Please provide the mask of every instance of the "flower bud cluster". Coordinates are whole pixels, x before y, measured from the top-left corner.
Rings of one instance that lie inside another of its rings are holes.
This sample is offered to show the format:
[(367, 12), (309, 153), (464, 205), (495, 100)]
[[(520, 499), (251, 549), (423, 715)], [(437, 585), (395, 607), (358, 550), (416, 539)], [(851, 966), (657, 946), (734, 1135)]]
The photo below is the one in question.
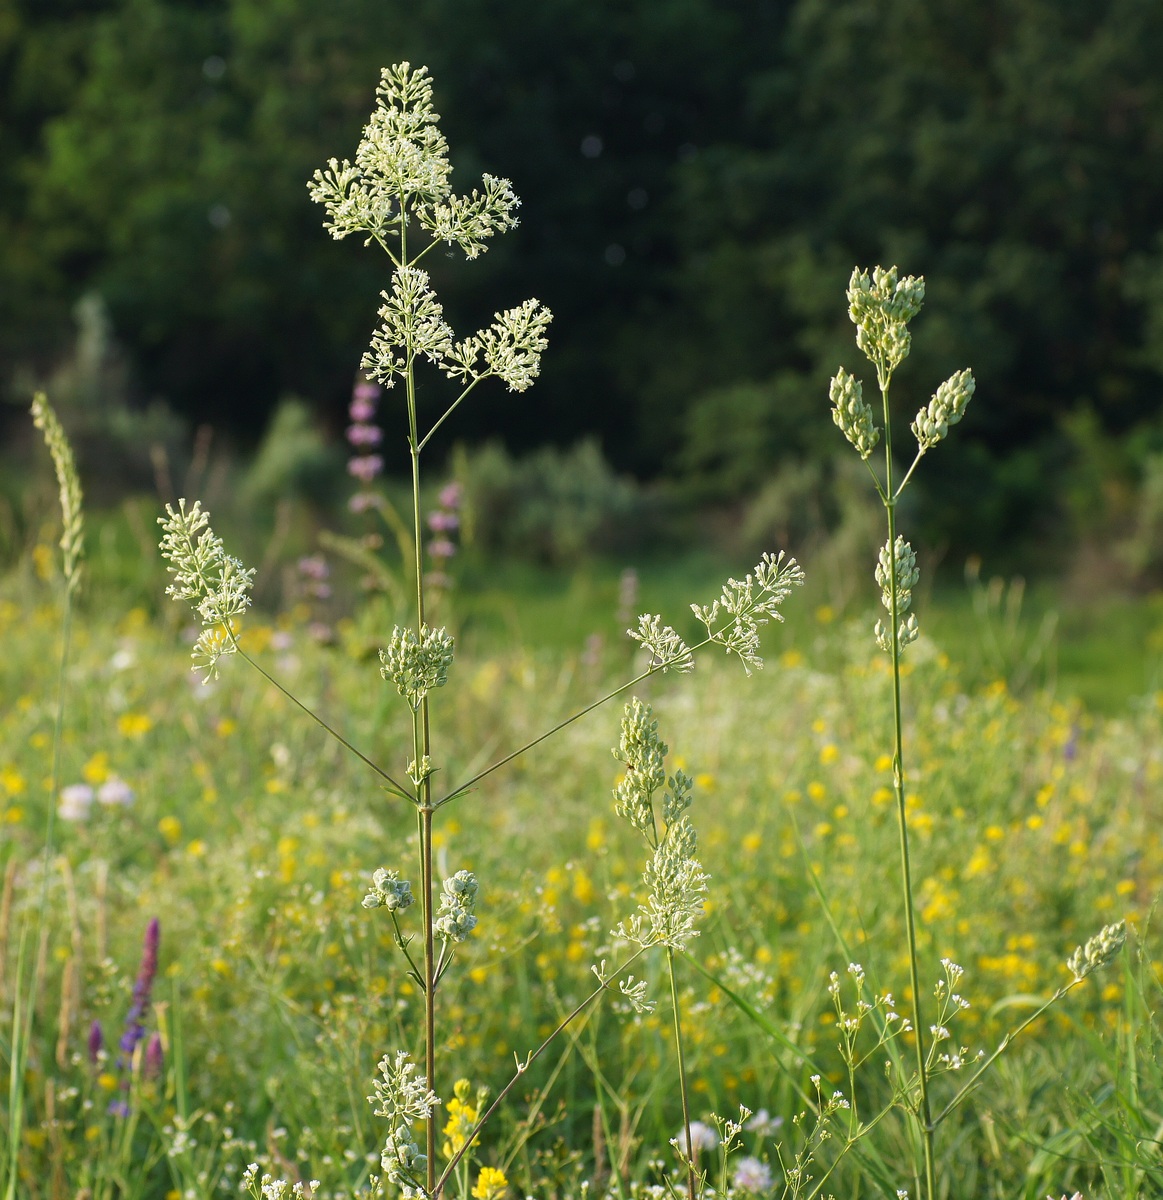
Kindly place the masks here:
[[(919, 580), (915, 553), (908, 542), (898, 535), (892, 548), (887, 543), (881, 548), (875, 577), (882, 590), (882, 604), (891, 615), (893, 608), (893, 571), (895, 566), (895, 590), (896, 614), (899, 619), (911, 607), (912, 589)], [(915, 615), (911, 613), (907, 619), (901, 619), (897, 632), (898, 645), (902, 648), (915, 640), (919, 635), (919, 628)], [(874, 630), (878, 646), (887, 653), (891, 651), (888, 629), (878, 620)]]
[(431, 690), (445, 685), (454, 654), (454, 640), (444, 627), (434, 630), (424, 625), (419, 637), (412, 631), (394, 627), (388, 647), (380, 651), (381, 673), (383, 678), (395, 684), (400, 695), (406, 699), (415, 712)]
[(656, 835), (652, 796), (666, 781), (664, 761), (669, 749), (658, 735), (658, 722), (652, 720), (652, 708), (634, 697), (625, 707), (621, 728), (620, 745), (613, 752), (615, 758), (626, 766), (626, 773), (614, 788), (615, 812), (653, 842)]
[(1066, 964), (1078, 982), (1094, 971), (1105, 967), (1116, 957), (1126, 941), (1126, 921), (1120, 921), (1105, 927), (1082, 946), (1077, 947)]
[(62, 552), (63, 572), (68, 592), (73, 593), (80, 583), (81, 565), (84, 549), (84, 530), (82, 493), (72, 448), (55, 412), (42, 392), (35, 396), (31, 409), (34, 425), (41, 430), (52, 460), (58, 484), (63, 529), (59, 544)]
[(971, 370), (966, 369), (956, 373), (940, 385), (927, 407), (920, 410), (911, 428), (922, 454), (936, 445), (945, 437), (949, 426), (956, 424), (961, 420), (975, 389), (975, 381)]
[(857, 450), (863, 460), (867, 460), (879, 440), (880, 432), (874, 422), (872, 408), (862, 399), (862, 384), (841, 367), (830, 383), (830, 396), (833, 406), (833, 420), (853, 447)]
[(906, 325), (921, 309), (925, 293), (924, 278), (908, 276), (899, 280), (896, 266), (887, 269), (875, 267), (870, 278), (867, 271), (854, 269), (847, 292), (850, 319), (857, 325), (857, 345), (877, 368), (883, 386), (909, 352), (912, 340)]
[[(664, 762), (669, 747), (660, 739), (650, 706), (635, 698), (625, 705), (620, 743), (613, 756), (626, 765), (626, 773), (614, 788), (615, 811), (641, 833), (653, 852), (642, 876), (648, 892), (647, 902), (615, 931), (615, 935), (643, 946), (659, 944), (680, 948), (698, 934), (695, 925), (702, 912), (708, 877), (696, 857), (697, 841), (695, 831), (684, 811), (690, 806), (691, 780), (679, 770), (667, 781)], [(661, 801), (661, 830), (655, 813), (653, 796), (665, 784), (670, 784)]]
[(461, 870), (443, 882), (439, 911), (433, 926), (438, 937), (449, 943), (460, 943), (465, 941), (479, 921), (474, 913), (478, 890), (478, 882), (474, 872)]
[(638, 629), (627, 629), (628, 636), (642, 645), (651, 654), (651, 667), (667, 671), (672, 668), (681, 674), (694, 670), (693, 653), (677, 632), (669, 626), (663, 626), (660, 614), (641, 614), (639, 618)]
[(400, 880), (397, 871), (381, 868), (373, 872), (372, 887), (362, 901), (362, 907), (369, 909), (384, 907), (390, 912), (402, 910), (412, 905), (415, 899), (412, 893), (410, 881)]

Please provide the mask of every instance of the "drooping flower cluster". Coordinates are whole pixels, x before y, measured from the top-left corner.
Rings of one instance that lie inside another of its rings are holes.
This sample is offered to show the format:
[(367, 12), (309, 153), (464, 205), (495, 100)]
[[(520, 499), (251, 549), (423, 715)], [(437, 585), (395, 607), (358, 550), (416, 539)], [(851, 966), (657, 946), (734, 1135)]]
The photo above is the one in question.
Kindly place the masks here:
[(185, 500), (180, 498), (177, 511), (167, 503), (165, 518), (157, 518), (164, 531), (160, 551), (174, 580), (166, 590), (173, 599), (189, 601), (197, 614), (203, 627), (192, 653), (194, 669), (202, 671), (204, 682), (216, 677), (218, 660), (237, 651), (232, 622), (249, 608), (255, 571), (244, 568), (240, 561), (226, 554), (222, 542), (210, 528), (208, 515), (197, 500), (187, 509)]
[(454, 640), (445, 628), (431, 629), (425, 625), (418, 638), (414, 631), (394, 627), (388, 646), (380, 651), (381, 676), (395, 684), (400, 695), (416, 710), (431, 690), (444, 686), (454, 655)]
[[(881, 548), (875, 574), (876, 581), (882, 590), (882, 604), (892, 616), (894, 595), (893, 574), (895, 569), (895, 590), (896, 614), (899, 620), (897, 634), (900, 649), (916, 640), (919, 635), (919, 627), (914, 613), (904, 619), (903, 615), (912, 605), (912, 591), (919, 579), (915, 553), (908, 542), (898, 535), (891, 549), (887, 543)], [(878, 619), (874, 629), (877, 645), (887, 653), (891, 652), (889, 630)]]
[[(660, 739), (650, 706), (635, 698), (625, 706), (619, 746), (612, 753), (627, 769), (614, 788), (615, 811), (642, 833), (652, 853), (642, 876), (647, 887), (647, 903), (639, 905), (638, 913), (622, 922), (613, 934), (642, 946), (661, 944), (680, 950), (696, 934), (709, 878), (696, 857), (697, 841), (695, 831), (684, 811), (690, 806), (692, 782), (679, 770), (667, 780), (664, 762), (669, 747)], [(656, 813), (654, 796), (665, 785), (669, 788), (662, 796)], [(629, 997), (637, 1008), (645, 999), (644, 995)]]

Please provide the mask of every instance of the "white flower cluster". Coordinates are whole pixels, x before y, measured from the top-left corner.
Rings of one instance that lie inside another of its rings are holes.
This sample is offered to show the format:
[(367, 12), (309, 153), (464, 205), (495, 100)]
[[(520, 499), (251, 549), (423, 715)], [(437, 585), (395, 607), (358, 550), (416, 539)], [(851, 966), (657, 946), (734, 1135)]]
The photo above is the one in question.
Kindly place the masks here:
[(187, 510), (186, 500), (180, 499), (177, 511), (167, 503), (165, 518), (157, 518), (164, 531), (160, 551), (174, 580), (166, 590), (169, 597), (190, 602), (204, 627), (192, 653), (194, 669), (204, 671), (204, 683), (216, 677), (219, 658), (237, 651), (232, 622), (244, 613), (251, 603), (250, 592), (256, 572), (245, 568), (240, 561), (227, 555), (221, 541), (210, 528), (208, 515), (196, 500)]
[[(895, 596), (897, 617), (901, 619), (911, 606), (913, 588), (919, 580), (919, 571), (916, 566), (916, 556), (910, 544), (898, 535), (891, 548), (887, 542), (880, 550), (878, 564), (875, 570), (875, 578), (882, 591), (882, 602), (887, 612), (892, 613), (894, 596), (893, 573), (895, 569)], [(897, 632), (898, 646), (902, 649), (919, 637), (919, 627), (914, 613), (900, 620)], [(874, 632), (878, 646), (887, 653), (891, 652), (888, 630), (880, 620), (875, 623)]]
[(427, 1157), (416, 1142), (412, 1128), (416, 1122), (429, 1120), (440, 1100), (428, 1086), (426, 1078), (420, 1075), (406, 1052), (400, 1050), (392, 1061), (386, 1054), (377, 1066), (381, 1076), (374, 1081), (374, 1095), (368, 1097), (375, 1114), (387, 1118), (390, 1128), (381, 1156), (381, 1164), (387, 1179), (401, 1188), (407, 1197), (424, 1191), (418, 1176), (427, 1169)]
[(657, 668), (665, 672), (672, 668), (682, 674), (694, 669), (693, 653), (677, 632), (669, 626), (663, 626), (661, 615), (641, 614), (638, 620), (638, 629), (627, 629), (628, 636), (637, 641), (651, 654), (651, 668)]
[[(748, 574), (742, 582), (730, 578), (725, 585), (720, 598), (709, 606), (691, 605), (692, 612), (707, 629), (708, 638), (739, 657), (748, 676), (752, 669), (762, 669), (763, 661), (759, 654), (759, 627), (767, 623), (769, 619), (784, 620), (777, 608), (795, 587), (803, 583), (804, 575), (794, 558), (787, 558), (782, 551), (776, 556), (766, 553), (752, 574)], [(715, 627), (724, 613), (731, 619), (721, 628)]]
[(464, 942), (479, 922), (474, 913), (478, 890), (478, 882), (474, 873), (466, 870), (460, 870), (443, 882), (439, 910), (434, 924), (435, 934), (447, 943), (454, 944)]
[(908, 355), (912, 342), (906, 325), (922, 308), (925, 292), (924, 278), (908, 276), (899, 280), (896, 266), (886, 269), (877, 266), (871, 274), (858, 268), (853, 271), (847, 292), (850, 319), (857, 325), (857, 345), (876, 367), (883, 387), (893, 371)]
[(358, 231), (383, 244), (390, 233), (400, 239), (391, 291), (382, 293), (381, 322), (360, 365), (367, 375), (388, 386), (409, 371), (417, 357), (423, 357), (466, 386), (495, 375), (513, 391), (524, 392), (537, 378), (552, 313), (535, 299), (496, 314), (492, 324), (458, 343), (424, 272), (408, 262), (405, 252), (405, 232), (412, 218), (435, 240), (458, 245), (470, 260), (484, 251), (490, 238), (516, 227), (519, 201), (508, 180), (485, 174), (480, 188), (463, 197), (451, 193), (447, 143), (438, 127), (427, 70), (402, 63), (383, 70), (376, 109), (364, 131), (355, 162), (331, 160), (326, 169), (317, 171), (308, 187), (312, 198), (326, 207), (330, 220), (324, 224), (337, 239)]
[(400, 695), (405, 698), (415, 712), (430, 691), (445, 685), (454, 656), (454, 640), (444, 627), (434, 630), (424, 625), (418, 638), (414, 631), (394, 627), (388, 646), (379, 653), (382, 677), (395, 684)]
[(1120, 921), (1114, 924), (1105, 926), (1100, 932), (1089, 939), (1084, 946), (1079, 946), (1070, 957), (1067, 964), (1076, 981), (1081, 981), (1094, 971), (1106, 966), (1116, 957), (1126, 940), (1126, 921)]
[(369, 909), (384, 907), (390, 912), (395, 912), (411, 906), (416, 898), (412, 894), (410, 881), (399, 879), (398, 874), (395, 870), (380, 868), (373, 873), (371, 888), (362, 901), (362, 907)]
[[(260, 1179), (258, 1163), (251, 1163), (244, 1172), (241, 1181), (241, 1190), (246, 1192), (256, 1200), (285, 1200), (288, 1196), (296, 1200), (303, 1200), (305, 1185), (301, 1182), (290, 1184), (281, 1179), (274, 1179), (270, 1174), (264, 1173)], [(318, 1180), (311, 1180), (309, 1186), (312, 1193), (321, 1185)]]
[[(546, 333), (553, 314), (535, 299), (529, 299), (517, 307), (495, 313), (493, 323), (466, 340), (456, 343), (445, 355), (443, 368), (448, 376), (470, 383), (495, 375), (507, 384), (510, 391), (522, 392), (528, 389), (539, 374), (540, 357), (548, 345)], [(478, 368), (478, 360), (483, 357), (485, 366)]]
[(872, 408), (863, 400), (861, 382), (841, 367), (830, 383), (830, 398), (833, 405), (833, 420), (863, 460), (867, 460), (878, 442), (881, 433), (874, 423)]
[(959, 423), (975, 390), (975, 382), (971, 369), (965, 369), (956, 373), (940, 385), (929, 404), (919, 411), (911, 429), (917, 441), (920, 455), (934, 447), (946, 436), (949, 426)]
[(507, 180), (485, 175), (482, 190), (460, 198), (451, 193), (447, 142), (438, 127), (439, 116), (433, 108), (431, 82), (425, 67), (413, 68), (406, 62), (383, 69), (377, 92), (377, 106), (363, 132), (355, 163), (331, 159), (326, 169), (316, 171), (308, 186), (312, 199), (324, 205), (331, 220), (325, 225), (337, 240), (357, 231), (368, 234), (368, 240), (382, 240), (388, 232), (403, 233), (410, 212), (435, 239), (460, 246), (468, 258), (476, 258), (486, 247), (487, 238), (516, 227), (515, 209), (520, 205)]
[[(668, 747), (662, 742), (650, 707), (634, 697), (624, 708), (619, 746), (613, 755), (626, 766), (626, 772), (614, 789), (615, 811), (641, 833), (653, 852), (643, 874), (648, 893), (647, 902), (613, 934), (642, 946), (660, 944), (681, 949), (697, 932), (695, 925), (701, 914), (709, 878), (696, 858), (697, 836), (684, 811), (690, 806), (691, 780), (679, 770), (667, 781), (664, 762)], [(661, 799), (661, 833), (653, 796), (665, 783), (670, 786)]]
[(944, 1072), (958, 1071), (971, 1062), (980, 1062), (986, 1056), (983, 1049), (972, 1055), (966, 1045), (945, 1050), (940, 1047), (952, 1037), (949, 1026), (956, 1017), (970, 1008), (970, 1002), (954, 990), (965, 973), (963, 969), (949, 958), (942, 958), (941, 963), (944, 975), (935, 985), (934, 993), (938, 1006), (936, 1023), (930, 1026), (930, 1032), (933, 1040), (929, 1049), (927, 1066), (931, 1076)]

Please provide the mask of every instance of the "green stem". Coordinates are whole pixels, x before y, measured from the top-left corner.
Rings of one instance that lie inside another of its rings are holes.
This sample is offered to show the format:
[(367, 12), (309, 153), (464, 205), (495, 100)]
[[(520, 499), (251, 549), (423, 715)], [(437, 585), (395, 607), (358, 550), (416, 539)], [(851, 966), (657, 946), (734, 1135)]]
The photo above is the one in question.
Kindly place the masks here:
[(897, 568), (895, 550), (896, 531), (895, 508), (898, 493), (894, 492), (891, 429), (889, 406), (889, 380), (885, 376), (881, 381), (884, 421), (886, 476), (885, 492), (891, 499), (884, 504), (887, 512), (890, 607), (890, 640), (893, 683), (894, 739), (894, 788), (896, 796), (901, 860), (901, 873), (913, 1003), (915, 1043), (920, 1097), (919, 1123), (923, 1146), (926, 1200), (936, 1200), (934, 1145), (934, 1130), (931, 1113), (919, 974), (915, 913), (906, 807), (901, 688)]
[(359, 750), (318, 715), (303, 703), (266, 670), (242, 648), (230, 626), (225, 626), (237, 653), (273, 686), (343, 746), (369, 767), (387, 783), (394, 794), (403, 799), (413, 800), (412, 795), (394, 778)]
[(497, 1095), (467, 1136), (463, 1145), (452, 1157), (436, 1184), (437, 1189), (442, 1188), (449, 1176), (472, 1147), (483, 1128), (528, 1069), (544, 1052), (562, 1032), (644, 953), (646, 948), (642, 946), (631, 957), (608, 974), (591, 993), (581, 1000), (558, 1024), (533, 1052), (528, 1053), (525, 1059), (519, 1062), (515, 1074)]
[[(451, 790), (435, 803), (434, 808), (438, 808), (462, 794), (489, 775), (554, 735), (562, 729), (644, 680), (664, 669), (661, 665), (652, 665), (635, 677), (620, 685), (478, 773)], [(688, 648), (692, 655), (716, 640), (729, 626), (729, 621), (704, 639)]]
[(1066, 986), (1059, 989), (1022, 1023), (1005, 1034), (998, 1046), (986, 1059), (982, 1061), (974, 1073), (941, 1111), (931, 1120), (934, 1128), (953, 1112), (978, 1084), (981, 1078), (1017, 1037), (1051, 1007), (1077, 986), (1083, 980), (1074, 980)]
[(472, 383), (468, 385), (438, 420), (433, 425), (418, 444), (418, 451), (422, 451), (431, 438), (462, 402), (482, 380), (492, 375), (491, 371), (475, 377)]
[(689, 1101), (679, 999), (677, 985), (673, 948), (667, 945), (667, 961), (672, 1001), (676, 1050), (679, 1072), (680, 1093), (685, 1136), (687, 1167), (688, 1200), (695, 1200), (696, 1185), (694, 1164), (697, 1152), (692, 1140)]

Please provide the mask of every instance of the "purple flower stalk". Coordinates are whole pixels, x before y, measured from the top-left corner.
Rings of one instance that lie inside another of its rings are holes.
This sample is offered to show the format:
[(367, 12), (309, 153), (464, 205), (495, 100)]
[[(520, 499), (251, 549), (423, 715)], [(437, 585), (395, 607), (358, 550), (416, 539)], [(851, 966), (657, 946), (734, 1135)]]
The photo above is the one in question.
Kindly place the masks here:
[(87, 1042), (88, 1056), (91, 1065), (95, 1066), (99, 1063), (104, 1044), (103, 1030), (99, 1020), (94, 1020), (91, 1025)]
[(154, 1032), (148, 1040), (145, 1052), (143, 1071), (145, 1079), (156, 1079), (161, 1076), (164, 1064), (164, 1053), (161, 1038), (159, 1032)]
[[(124, 1094), (130, 1090), (130, 1080), (127, 1072), (131, 1068), (133, 1056), (145, 1034), (145, 1021), (149, 1011), (153, 984), (157, 973), (160, 938), (160, 923), (154, 916), (147, 926), (143, 944), (142, 956), (132, 995), (132, 1003), (126, 1018), (125, 1028), (119, 1043), (120, 1053), (117, 1062), (117, 1068), (121, 1079), (119, 1087)], [(112, 1101), (108, 1111), (120, 1116), (128, 1116), (129, 1109), (125, 1099)]]

